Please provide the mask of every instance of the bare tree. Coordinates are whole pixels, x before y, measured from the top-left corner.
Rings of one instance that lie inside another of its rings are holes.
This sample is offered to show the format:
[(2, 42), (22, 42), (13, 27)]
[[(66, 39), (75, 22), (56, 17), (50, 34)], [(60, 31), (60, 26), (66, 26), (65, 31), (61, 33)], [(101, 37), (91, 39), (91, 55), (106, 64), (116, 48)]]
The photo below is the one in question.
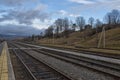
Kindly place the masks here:
[(70, 31), (71, 29), (73, 33), (75, 31), (77, 27), (76, 23), (73, 23), (73, 21), (71, 19), (69, 23), (70, 27), (69, 25)]
[(90, 17), (88, 21), (88, 22), (93, 28), (94, 22), (94, 18), (92, 17)]
[(110, 25), (111, 23), (112, 25), (111, 19), (112, 21), (111, 13), (107, 13), (104, 19), (106, 23)]
[(63, 31), (67, 30), (69, 26), (69, 22), (67, 18), (63, 19), (59, 18), (56, 20), (55, 21), (54, 25), (55, 23), (55, 30), (57, 37), (58, 35), (58, 34), (63, 32)]
[(112, 13), (113, 24), (118, 24), (118, 22), (120, 18), (120, 12), (117, 10), (112, 10), (111, 14)]
[(72, 25), (72, 30), (75, 31), (77, 26), (75, 23)]
[(73, 23), (73, 21), (71, 19), (69, 22), (69, 28), (72, 29)]
[(119, 24), (120, 20), (120, 11), (116, 10), (112, 10), (112, 11), (106, 14), (104, 19), (107, 23), (107, 24), (111, 25), (109, 24)]
[(96, 30), (96, 46), (98, 46), (99, 39), (98, 32), (101, 32), (103, 23), (98, 19), (96, 19), (96, 24), (95, 22)]
[(54, 26), (55, 29), (56, 37), (60, 36), (59, 35), (60, 28), (60, 24), (59, 19), (57, 19), (54, 24), (55, 24), (55, 28)]
[(76, 18), (76, 23), (80, 30), (81, 31), (82, 31), (84, 26), (85, 26), (85, 21), (84, 17), (79, 16), (79, 17)]
[(49, 28), (45, 30), (45, 36), (50, 38), (53, 34), (53, 29), (54, 31), (53, 26), (49, 26), (51, 27), (47, 27)]
[(32, 41), (36, 40), (35, 39), (35, 35), (33, 33), (31, 39), (32, 37)]
[(95, 27), (96, 26), (97, 27), (101, 27), (103, 23), (98, 19), (96, 19)]
[(68, 37), (69, 33), (69, 22), (68, 18), (64, 18), (63, 24), (64, 26), (63, 25), (64, 29), (64, 36), (67, 37)]
[(63, 19), (59, 18), (56, 20), (56, 25), (60, 26), (59, 27), (59, 32), (62, 32), (63, 28)]
[(69, 22), (68, 18), (65, 18), (63, 24), (64, 22), (64, 31), (68, 30), (69, 28)]

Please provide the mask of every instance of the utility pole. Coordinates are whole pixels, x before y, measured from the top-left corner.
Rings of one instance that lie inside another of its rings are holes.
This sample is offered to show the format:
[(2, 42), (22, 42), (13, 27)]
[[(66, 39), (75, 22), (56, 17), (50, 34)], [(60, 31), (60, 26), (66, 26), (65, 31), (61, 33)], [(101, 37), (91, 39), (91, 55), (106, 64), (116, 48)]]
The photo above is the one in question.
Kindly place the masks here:
[(53, 32), (53, 45), (54, 43), (54, 30)]
[(103, 48), (105, 48), (105, 27), (103, 27)]
[(98, 47), (98, 27), (96, 27), (96, 47)]
[(105, 48), (105, 43), (106, 45), (105, 40), (105, 26), (103, 26), (102, 31), (100, 37), (100, 39), (98, 43), (98, 47), (99, 49), (102, 42), (102, 38), (103, 40), (103, 48)]

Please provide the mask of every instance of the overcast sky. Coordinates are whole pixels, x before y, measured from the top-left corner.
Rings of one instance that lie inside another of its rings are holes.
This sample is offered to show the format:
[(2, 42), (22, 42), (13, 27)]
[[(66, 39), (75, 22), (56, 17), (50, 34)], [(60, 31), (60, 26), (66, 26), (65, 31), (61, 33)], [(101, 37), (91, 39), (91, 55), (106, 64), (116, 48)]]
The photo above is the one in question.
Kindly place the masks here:
[(93, 17), (97, 19), (98, 18), (102, 20), (105, 14), (113, 9), (120, 9), (120, 0), (0, 0), (0, 33), (9, 34), (15, 35), (19, 33), (20, 34), (30, 34), (34, 33), (34, 34), (39, 32), (38, 30), (45, 28), (46, 28), (51, 24), (53, 23), (55, 19), (60, 18), (68, 17), (71, 19), (75, 19), (75, 17), (80, 16), (86, 17), (84, 18), (87, 19), (90, 17)]

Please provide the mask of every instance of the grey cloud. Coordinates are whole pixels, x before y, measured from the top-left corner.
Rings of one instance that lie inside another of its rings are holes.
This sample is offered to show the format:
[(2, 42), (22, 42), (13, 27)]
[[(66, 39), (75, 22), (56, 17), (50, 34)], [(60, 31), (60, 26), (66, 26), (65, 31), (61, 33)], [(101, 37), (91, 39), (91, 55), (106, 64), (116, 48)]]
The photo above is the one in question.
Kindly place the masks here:
[(1, 19), (0, 17), (0, 20), (1, 22), (6, 20), (10, 20), (14, 19), (14, 16), (12, 15), (7, 14), (3, 14), (2, 17)]
[(0, 13), (2, 13), (6, 12), (6, 10), (0, 10)]
[(36, 0), (0, 0), (0, 4), (4, 6), (17, 6), (21, 5), (26, 2), (34, 1)]
[[(72, 6), (68, 9), (71, 10), (71, 9), (75, 11), (71, 11), (77, 13), (91, 10), (91, 11), (95, 13), (99, 11), (101, 10), (99, 9), (105, 10), (103, 9), (107, 10), (105, 9), (109, 10), (116, 9), (120, 9), (120, 5), (119, 7), (120, 3), (119, 5), (120, 1), (120, 0), (96, 0), (96, 3), (92, 4), (80, 5)], [(98, 7), (98, 5), (99, 5), (99, 6)], [(110, 6), (107, 6), (108, 5)]]
[(20, 23), (26, 23), (30, 24), (32, 20), (37, 18), (38, 19), (39, 19), (43, 22), (45, 22), (43, 21), (49, 17), (50, 16), (46, 13), (38, 10), (34, 10), (32, 11), (28, 11), (19, 13), (16, 17)]
[(21, 25), (23, 23), (28, 25), (32, 24), (32, 20), (36, 19), (36, 18), (41, 20), (43, 23), (45, 19), (49, 18), (49, 14), (43, 11), (39, 10), (34, 10), (22, 11), (18, 11), (12, 10), (8, 12), (8, 14), (1, 15), (4, 17), (0, 18), (0, 21), (11, 20), (17, 20)]
[(0, 0), (0, 4), (3, 5), (11, 6), (15, 5), (19, 5), (25, 0)]

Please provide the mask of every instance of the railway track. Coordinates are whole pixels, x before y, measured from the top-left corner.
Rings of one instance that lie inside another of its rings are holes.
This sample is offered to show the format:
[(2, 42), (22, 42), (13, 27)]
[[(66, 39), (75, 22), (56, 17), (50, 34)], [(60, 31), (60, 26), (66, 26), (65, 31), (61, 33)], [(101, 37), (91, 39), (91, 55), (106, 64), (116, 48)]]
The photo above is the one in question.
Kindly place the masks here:
[(16, 80), (34, 80), (34, 79), (28, 71), (26, 67), (25, 68), (23, 61), (22, 63), (20, 59), (18, 59), (18, 57), (14, 52), (13, 50), (10, 50), (10, 55), (13, 67), (14, 71), (15, 77)]
[[(93, 59), (85, 57), (79, 56), (74, 55), (61, 52), (57, 51), (50, 50), (46, 49), (33, 49), (36, 51), (43, 54), (54, 57), (58, 59), (60, 59), (67, 62), (71, 63), (78, 66), (82, 66), (93, 70), (101, 72), (105, 74), (107, 74), (116, 78), (116, 80), (119, 80), (120, 78), (120, 64), (116, 64), (103, 61)], [(24, 46), (27, 47), (31, 47), (29, 46)]]
[[(66, 77), (64, 74), (60, 73), (47, 65), (42, 62), (41, 62), (37, 60), (31, 56), (22, 51), (23, 50), (17, 49), (18, 50), (13, 50), (12, 54), (13, 53), (17, 54), (16, 55), (19, 59), (24, 65), (24, 67), (25, 65), (28, 71), (34, 79), (30, 79), (33, 80), (73, 80), (73, 79)], [(29, 79), (24, 79), (27, 80), (31, 80)], [(23, 78), (22, 80), (24, 80)]]
[[(90, 69), (97, 72), (103, 73), (103, 74), (111, 76), (115, 78), (115, 80), (120, 80), (120, 64), (110, 63), (105, 61), (105, 62), (100, 60), (96, 60), (94, 59), (81, 56), (73, 55), (74, 54), (69, 54), (57, 51), (46, 49), (43, 48), (39, 49), (40, 48), (36, 49), (38, 48), (33, 48), (33, 47), (25, 45), (26, 46), (23, 45), (21, 45), (27, 48), (25, 49), (30, 48), (32, 49), (32, 47), (34, 52), (35, 51), (41, 54), (47, 55), (48, 56), (53, 57), (57, 59), (59, 59), (66, 62), (76, 66), (82, 66), (86, 68)], [(27, 54), (30, 54), (25, 50), (23, 51)]]
[[(116, 59), (120, 59), (120, 55), (118, 54), (108, 54), (100, 52), (91, 51), (81, 50), (68, 48), (57, 47), (49, 46), (56, 49), (60, 49), (64, 50), (73, 51), (75, 52), (88, 54), (100, 56), (112, 58)], [(23, 44), (19, 43), (16, 44), (22, 45), (27, 47), (27, 46), (31, 47), (35, 47), (36, 46), (32, 46), (28, 44), (28, 45)], [(45, 47), (46, 47), (46, 46), (45, 45)], [(109, 50), (110, 50), (110, 49), (109, 48)], [(112, 49), (111, 48), (111, 50), (112, 50)]]
[(85, 57), (75, 56), (77, 55), (65, 54), (60, 52), (52, 51), (45, 49), (40, 49), (42, 50), (35, 49), (37, 50), (33, 49), (36, 51), (40, 53), (54, 57), (58, 59), (60, 59), (64, 61), (66, 61), (73, 64), (80, 66), (86, 67), (94, 70), (97, 71), (107, 74), (108, 74), (117, 78), (118, 80), (120, 77), (120, 65), (116, 64), (114, 64), (110, 63), (97, 60), (91, 59)]

